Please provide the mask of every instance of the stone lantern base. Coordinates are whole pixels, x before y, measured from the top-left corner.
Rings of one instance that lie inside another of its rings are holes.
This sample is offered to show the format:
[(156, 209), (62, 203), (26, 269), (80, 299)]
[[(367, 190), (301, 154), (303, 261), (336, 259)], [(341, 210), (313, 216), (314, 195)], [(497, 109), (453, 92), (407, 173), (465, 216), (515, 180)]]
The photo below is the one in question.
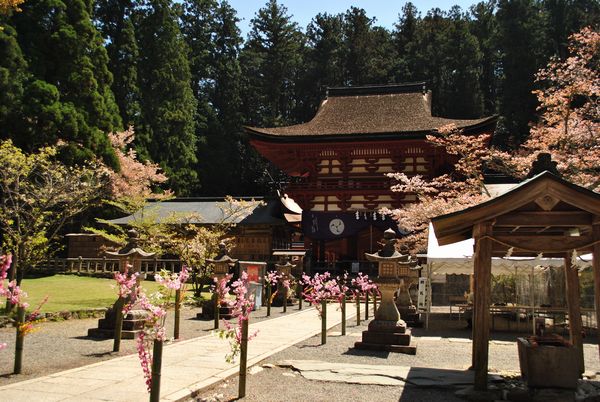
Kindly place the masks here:
[(378, 309), (375, 313), (375, 319), (369, 323), (368, 330), (362, 332), (362, 341), (354, 343), (356, 349), (375, 350), (416, 355), (416, 345), (411, 344), (411, 331), (406, 327), (406, 323), (400, 319), (400, 314), (394, 302), (393, 297), (394, 292), (398, 287), (399, 282), (395, 279), (385, 279), (381, 278), (376, 281), (382, 295), (382, 301)]
[[(135, 339), (136, 335), (143, 329), (147, 316), (147, 312), (143, 310), (130, 310), (123, 318), (122, 331), (121, 335), (122, 339)], [(106, 339), (110, 339), (114, 338), (116, 316), (113, 306), (107, 310), (105, 318), (100, 319), (98, 322), (98, 328), (92, 328), (88, 329), (88, 337)]]

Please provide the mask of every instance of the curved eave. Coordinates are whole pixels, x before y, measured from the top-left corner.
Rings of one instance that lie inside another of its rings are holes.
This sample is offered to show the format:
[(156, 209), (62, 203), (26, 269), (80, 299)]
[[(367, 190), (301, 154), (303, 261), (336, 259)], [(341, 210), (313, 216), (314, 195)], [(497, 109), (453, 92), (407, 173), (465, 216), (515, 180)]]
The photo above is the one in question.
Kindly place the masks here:
[(541, 195), (549, 193), (558, 199), (584, 211), (600, 216), (600, 194), (569, 182), (547, 171), (545, 171), (523, 182), (511, 190), (499, 196), (468, 208), (432, 218), (431, 220), (439, 245), (445, 245), (470, 238), (472, 234), (473, 227), (476, 223), (492, 219), (515, 210), (533, 201)]
[[(373, 140), (400, 140), (423, 139), (437, 130), (402, 131), (392, 132), (349, 133), (331, 133), (319, 134), (309, 133), (289, 134), (273, 133), (267, 132), (263, 129), (244, 125), (244, 129), (248, 135), (257, 139), (273, 142), (287, 143), (320, 142), (326, 142), (330, 141), (341, 142), (366, 141)], [(495, 115), (487, 118), (473, 125), (459, 127), (465, 134), (477, 134), (486, 129), (495, 125), (498, 117)]]

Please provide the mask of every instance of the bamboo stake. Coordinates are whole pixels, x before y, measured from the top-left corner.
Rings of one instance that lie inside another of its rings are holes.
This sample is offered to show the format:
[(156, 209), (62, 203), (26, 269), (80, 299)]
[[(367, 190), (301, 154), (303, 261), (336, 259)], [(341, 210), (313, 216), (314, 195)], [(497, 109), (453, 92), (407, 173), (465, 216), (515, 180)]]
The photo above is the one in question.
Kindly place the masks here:
[(355, 295), (356, 312), (356, 316), (357, 326), (360, 326), (361, 322), (360, 315), (360, 298), (358, 294)]
[(283, 306), (283, 313), (286, 313), (287, 311), (287, 307), (288, 289), (286, 288), (284, 288)]
[(246, 393), (246, 384), (247, 362), (248, 331), (249, 327), (249, 318), (242, 320), (242, 329), (240, 351), (240, 357), (239, 380), (239, 386), (238, 395), (240, 399), (245, 397)]
[(16, 341), (15, 353), (14, 370), (14, 374), (20, 374), (22, 370), (23, 350), (24, 339), (23, 326), (25, 319), (25, 308), (20, 305), (17, 309), (17, 318)]
[(213, 293), (214, 305), (214, 329), (219, 329), (219, 318), (220, 320), (219, 299), (217, 292)]
[(366, 322), (369, 318), (369, 291), (365, 292), (365, 320)]
[(181, 296), (181, 290), (177, 288), (175, 295), (175, 312), (174, 321), (174, 337), (176, 340), (179, 339), (180, 335), (180, 318)]
[(299, 306), (299, 310), (302, 310), (303, 306), (302, 290), (302, 286), (298, 283), (298, 290)]
[(123, 297), (119, 297), (116, 303), (115, 302), (114, 313), (116, 314), (115, 319), (114, 339), (113, 348), (113, 352), (120, 352), (120, 346), (122, 334), (123, 316), (123, 309), (125, 301)]
[(326, 330), (327, 323), (326, 325), (327, 315), (327, 301), (322, 299), (321, 304), (322, 310), (321, 319), (322, 323), (321, 334), (321, 345), (325, 345), (326, 343), (326, 334), (327, 328)]
[(341, 326), (341, 330), (342, 336), (346, 336), (346, 296), (347, 295), (343, 294), (341, 300), (342, 303), (341, 308), (342, 319)]
[(267, 317), (269, 317), (271, 313), (271, 285), (270, 281), (267, 285)]
[(161, 371), (162, 360), (163, 342), (155, 339), (154, 341), (153, 348), (152, 364), (151, 373), (151, 385), (150, 402), (159, 402), (160, 398), (160, 393)]

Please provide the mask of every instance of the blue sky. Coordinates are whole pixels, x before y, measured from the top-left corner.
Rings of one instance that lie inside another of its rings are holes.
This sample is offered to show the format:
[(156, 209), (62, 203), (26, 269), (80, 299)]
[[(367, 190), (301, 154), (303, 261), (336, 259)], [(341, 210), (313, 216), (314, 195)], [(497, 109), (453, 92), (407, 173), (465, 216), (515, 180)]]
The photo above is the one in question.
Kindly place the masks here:
[[(334, 14), (345, 12), (351, 6), (359, 7), (365, 9), (369, 17), (376, 17), (376, 24), (388, 28), (392, 28), (394, 23), (398, 21), (398, 15), (406, 1), (402, 0), (355, 0), (351, 1), (345, 0), (279, 0), (288, 10), (288, 14), (293, 15), (292, 19), (304, 29), (313, 17), (322, 11)], [(266, 4), (267, 0), (227, 0), (238, 11), (238, 17), (242, 20), (239, 25), (244, 38), (248, 32), (250, 21), (258, 10)], [(478, 0), (413, 0), (413, 4), (423, 13), (432, 8), (437, 7), (443, 10), (448, 10), (455, 4), (467, 10), (469, 6), (478, 2)]]

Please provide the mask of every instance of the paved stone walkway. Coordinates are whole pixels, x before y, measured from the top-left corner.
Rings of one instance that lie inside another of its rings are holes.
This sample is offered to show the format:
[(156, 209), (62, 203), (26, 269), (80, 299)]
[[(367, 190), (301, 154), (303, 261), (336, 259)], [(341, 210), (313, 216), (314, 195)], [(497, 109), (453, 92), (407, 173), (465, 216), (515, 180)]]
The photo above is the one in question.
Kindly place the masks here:
[[(137, 355), (130, 355), (26, 381), (10, 384), (0, 388), (0, 401), (83, 401), (87, 402), (108, 401), (147, 401), (149, 398)], [(178, 401), (187, 399), (198, 391), (237, 373), (239, 369), (237, 364), (233, 365), (225, 362), (225, 356), (229, 351), (229, 343), (214, 334), (166, 345), (163, 351), (161, 390), (161, 401)], [(311, 308), (296, 313), (251, 324), (250, 332), (259, 331), (256, 337), (248, 343), (248, 367), (288, 347), (320, 333), (321, 321), (315, 309)], [(328, 329), (341, 323), (341, 316), (336, 303), (328, 306)], [(355, 308), (348, 308), (347, 320), (355, 316)]]

